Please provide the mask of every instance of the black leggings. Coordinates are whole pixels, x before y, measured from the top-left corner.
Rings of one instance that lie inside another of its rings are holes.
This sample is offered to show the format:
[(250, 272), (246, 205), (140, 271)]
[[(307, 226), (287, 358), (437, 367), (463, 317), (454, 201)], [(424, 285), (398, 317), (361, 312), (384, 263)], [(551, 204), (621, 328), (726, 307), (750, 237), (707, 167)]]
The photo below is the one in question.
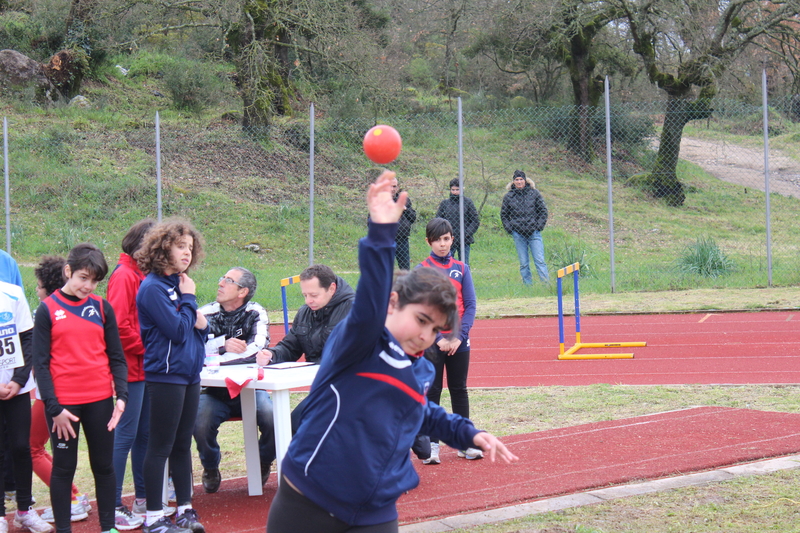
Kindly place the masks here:
[(266, 533), (397, 533), (399, 528), (397, 520), (369, 526), (351, 526), (333, 516), (325, 510), (294, 489), (282, 478), (275, 497), (270, 505)]
[(470, 350), (461, 351), (449, 356), (434, 346), (435, 351), (431, 360), (436, 369), (436, 375), (434, 381), (429, 390), (427, 396), (430, 401), (439, 404), (442, 392), (444, 371), (447, 371), (447, 385), (450, 395), (453, 413), (469, 418), (469, 401), (467, 387), (467, 381), (470, 357)]
[[(16, 490), (16, 499), (18, 509), (25, 511), (31, 506), (32, 465), (29, 440), (31, 421), (31, 412), (30, 393), (24, 393), (7, 400), (0, 401), (0, 429), (4, 426), (7, 430), (4, 435), (0, 432), (0, 465), (7, 464), (3, 457), (12, 459), (13, 477), (16, 481), (16, 486), (9, 487), (5, 485), (5, 481), (7, 472), (0, 473), (0, 492), (7, 490)], [(6, 510), (5, 501), (1, 504), (4, 516)], [(8, 450), (4, 449), (7, 442)]]
[(167, 459), (169, 459), (178, 506), (191, 504), (192, 479), (192, 459), (191, 448), (193, 431), (197, 414), (201, 387), (199, 383), (192, 385), (146, 382), (150, 403), (150, 427), (148, 443), (143, 466), (148, 511), (158, 511), (162, 509), (162, 495), (164, 470)]
[[(103, 400), (86, 404), (63, 406), (71, 413), (79, 418), (79, 422), (70, 422), (77, 436), (68, 440), (59, 439), (56, 432), (50, 431), (50, 437), (53, 461), (50, 488), (50, 494), (57, 533), (66, 533), (71, 531), (71, 512), (72, 484), (78, 461), (78, 448), (80, 427), (83, 426), (91, 468), (95, 481), (99, 521), (102, 531), (107, 531), (115, 527), (115, 494), (116, 480), (113, 465), (114, 431), (109, 431), (107, 426), (113, 414), (114, 402), (111, 397)], [(52, 417), (46, 414), (47, 425), (52, 431), (53, 424)]]

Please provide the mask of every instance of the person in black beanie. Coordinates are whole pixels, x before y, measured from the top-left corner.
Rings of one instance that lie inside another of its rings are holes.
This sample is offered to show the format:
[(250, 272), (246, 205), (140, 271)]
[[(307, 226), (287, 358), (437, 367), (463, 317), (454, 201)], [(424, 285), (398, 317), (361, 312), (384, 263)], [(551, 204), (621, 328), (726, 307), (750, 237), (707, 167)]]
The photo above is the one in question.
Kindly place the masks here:
[(541, 233), (547, 223), (548, 211), (541, 194), (536, 188), (533, 180), (527, 177), (523, 171), (515, 170), (512, 181), (507, 186), (508, 191), (503, 199), (500, 216), (504, 228), (514, 239), (518, 255), (522, 280), (525, 285), (532, 285), (532, 279), (529, 260), (529, 249), (541, 282), (548, 282), (549, 278)]
[(460, 186), (458, 178), (453, 178), (450, 182), (449, 187), (450, 193), (449, 198), (442, 201), (437, 209), (436, 218), (446, 219), (451, 224), (453, 231), (453, 241), (452, 252), (454, 257), (458, 256), (458, 259), (469, 265), (470, 261), (470, 247), (474, 242), (474, 235), (480, 226), (479, 215), (471, 199), (464, 196), (463, 202), (464, 208), (463, 220), (464, 224), (464, 254), (461, 253), (461, 228), (459, 212), (460, 208)]

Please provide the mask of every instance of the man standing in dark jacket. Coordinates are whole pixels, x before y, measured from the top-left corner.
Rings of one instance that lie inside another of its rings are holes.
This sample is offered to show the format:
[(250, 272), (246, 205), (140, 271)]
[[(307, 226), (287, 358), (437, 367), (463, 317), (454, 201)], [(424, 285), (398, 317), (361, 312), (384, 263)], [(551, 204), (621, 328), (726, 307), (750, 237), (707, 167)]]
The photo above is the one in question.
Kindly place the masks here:
[[(412, 206), (411, 198), (407, 198), (405, 209), (399, 221), (397, 233), (395, 238), (396, 248), (396, 259), (399, 270), (410, 270), (410, 262), (409, 239), (413, 223), (416, 221), (416, 212)], [(392, 192), (394, 200), (396, 201), (401, 191), (396, 178), (394, 178), (392, 184)]]
[[(273, 363), (296, 361), (304, 354), (306, 361), (319, 364), (325, 343), (334, 327), (348, 315), (356, 292), (344, 279), (335, 275), (330, 267), (321, 264), (308, 267), (300, 275), (300, 288), (306, 303), (298, 310), (288, 334), (273, 348), (260, 351), (257, 356), (257, 363), (262, 366)], [(292, 427), (295, 432), (302, 410), (302, 401), (292, 413)]]
[(442, 218), (449, 221), (453, 230), (453, 244), (452, 248), (453, 258), (457, 255), (460, 260), (469, 265), (470, 251), (470, 245), (474, 243), (474, 235), (480, 226), (479, 216), (472, 200), (464, 196), (463, 200), (464, 246), (464, 253), (462, 254), (460, 248), (461, 244), (460, 200), (460, 186), (458, 178), (454, 178), (449, 183), (450, 193), (449, 198), (441, 202), (436, 213), (436, 218)]
[(547, 223), (548, 211), (544, 201), (532, 180), (526, 177), (524, 171), (516, 170), (513, 175), (513, 180), (506, 188), (510, 190), (504, 195), (500, 214), (504, 229), (513, 236), (520, 264), (520, 271), (524, 285), (532, 285), (532, 278), (529, 263), (529, 249), (541, 281), (545, 282), (549, 281), (548, 269), (545, 260), (544, 248), (541, 233)]

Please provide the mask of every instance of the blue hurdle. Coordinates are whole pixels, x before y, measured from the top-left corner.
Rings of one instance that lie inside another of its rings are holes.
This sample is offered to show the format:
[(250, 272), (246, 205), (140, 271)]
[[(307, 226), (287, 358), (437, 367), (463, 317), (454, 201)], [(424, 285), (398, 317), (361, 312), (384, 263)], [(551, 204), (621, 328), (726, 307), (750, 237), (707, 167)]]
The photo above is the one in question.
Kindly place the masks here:
[[(580, 325), (579, 282), (580, 263), (576, 262), (557, 271), (558, 314), (559, 324), (559, 335), (560, 351), (558, 359), (572, 360), (579, 359), (629, 359), (634, 357), (634, 353), (602, 354), (577, 354), (576, 352), (582, 348), (623, 347), (641, 347), (646, 346), (646, 342), (587, 343), (581, 342)], [(574, 286), (576, 341), (572, 347), (565, 351), (564, 319), (563, 306), (563, 294), (562, 279), (569, 274), (573, 274)]]
[(281, 279), (280, 284), (281, 288), (281, 292), (283, 311), (283, 315), (285, 334), (288, 334), (289, 330), (288, 311), (287, 299), (286, 286), (300, 282), (300, 275), (296, 275), (290, 277)]

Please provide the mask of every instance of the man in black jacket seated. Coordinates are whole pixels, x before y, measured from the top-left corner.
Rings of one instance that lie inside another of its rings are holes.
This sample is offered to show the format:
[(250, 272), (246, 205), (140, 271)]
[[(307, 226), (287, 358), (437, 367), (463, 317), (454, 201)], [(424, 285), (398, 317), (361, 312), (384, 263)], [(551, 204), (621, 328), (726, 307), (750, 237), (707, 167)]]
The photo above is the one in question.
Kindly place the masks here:
[[(349, 313), (356, 292), (344, 279), (335, 275), (331, 268), (325, 265), (319, 264), (306, 268), (300, 275), (300, 288), (305, 301), (295, 316), (288, 334), (274, 347), (260, 351), (257, 356), (257, 363), (262, 366), (281, 362), (296, 361), (304, 354), (306, 362), (319, 363), (325, 343), (334, 327)], [(293, 433), (297, 429), (302, 412), (302, 402), (292, 411), (292, 425)]]

